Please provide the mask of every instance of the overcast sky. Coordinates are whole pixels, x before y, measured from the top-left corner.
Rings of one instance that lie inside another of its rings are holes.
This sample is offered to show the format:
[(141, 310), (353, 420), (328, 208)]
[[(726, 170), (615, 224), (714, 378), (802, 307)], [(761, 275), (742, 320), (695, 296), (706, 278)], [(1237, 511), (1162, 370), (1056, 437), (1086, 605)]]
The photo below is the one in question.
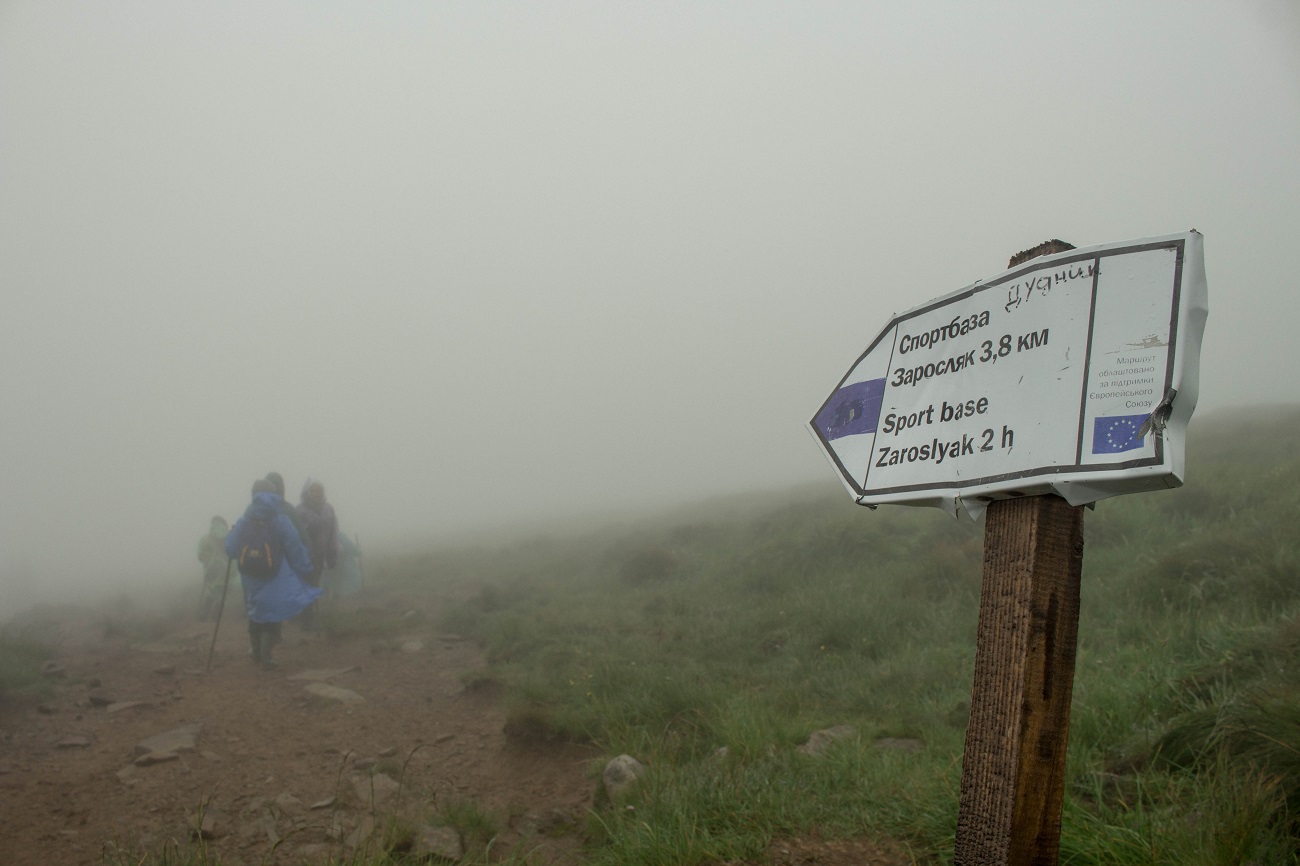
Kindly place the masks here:
[(166, 572), (199, 585), (193, 547), (214, 513), (238, 517), (253, 479), (277, 469), (296, 495), (308, 474), (322, 480), (345, 528), (370, 551), (388, 540), (810, 481), (840, 484), (803, 425), (892, 314), (1002, 271), (1009, 255), (1055, 236), (1080, 246), (1195, 230), (1203, 232), (1210, 293), (1199, 412), (1300, 399), (1294, 242), (1300, 223), (1300, 12), (1286, 0), (1073, 3), (663, 2), (648, 3), (11, 2), (0, 6), (0, 606), (43, 590)]

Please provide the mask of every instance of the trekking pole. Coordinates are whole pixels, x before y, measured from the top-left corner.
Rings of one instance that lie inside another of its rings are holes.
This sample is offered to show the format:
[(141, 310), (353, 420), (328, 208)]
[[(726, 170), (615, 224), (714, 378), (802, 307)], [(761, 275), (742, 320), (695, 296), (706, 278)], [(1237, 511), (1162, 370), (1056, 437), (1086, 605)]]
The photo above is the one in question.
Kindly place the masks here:
[(214, 625), (214, 629), (205, 672), (210, 672), (211, 665), (216, 641), (222, 615), (223, 615), (233, 560), (228, 557), (220, 604)]

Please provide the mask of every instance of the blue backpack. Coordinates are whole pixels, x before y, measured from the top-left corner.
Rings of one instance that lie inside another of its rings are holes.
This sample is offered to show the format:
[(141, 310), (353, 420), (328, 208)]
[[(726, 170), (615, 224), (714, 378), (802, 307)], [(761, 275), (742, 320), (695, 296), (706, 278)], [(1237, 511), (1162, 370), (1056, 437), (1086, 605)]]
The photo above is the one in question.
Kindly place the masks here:
[(277, 530), (273, 522), (254, 518), (249, 518), (244, 521), (240, 531), (238, 559), (239, 572), (249, 577), (261, 579), (270, 579), (276, 575), (283, 557), (283, 551)]

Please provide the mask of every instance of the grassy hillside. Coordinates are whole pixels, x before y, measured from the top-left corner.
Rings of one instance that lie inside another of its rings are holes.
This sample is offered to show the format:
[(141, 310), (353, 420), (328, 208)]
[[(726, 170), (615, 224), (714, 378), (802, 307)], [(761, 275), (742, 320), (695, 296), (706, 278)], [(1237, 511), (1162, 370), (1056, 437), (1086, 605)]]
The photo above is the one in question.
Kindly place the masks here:
[[(446, 614), (442, 627), (480, 638), (488, 649), (494, 678), (509, 690), (512, 732), (521, 737), (579, 739), (644, 761), (651, 773), (631, 802), (593, 818), (597, 864), (691, 864), (757, 855), (774, 834), (890, 835), (905, 843), (921, 863), (950, 859), (973, 661), (983, 526), (925, 510), (856, 508), (837, 490), (804, 491), (761, 502), (723, 503), (583, 537), (536, 539), (489, 550), (451, 551), (383, 563), (386, 578), (458, 585), (467, 599)], [(1088, 513), (1079, 653), (1071, 726), (1063, 859), (1066, 863), (1296, 863), (1300, 807), (1300, 584), (1299, 580), (1300, 455), (1294, 437), (1300, 410), (1251, 416), (1198, 419), (1190, 442), (1189, 484), (1180, 490), (1110, 499)], [(794, 751), (814, 730), (848, 724), (858, 733), (815, 759)], [(901, 738), (923, 744), (917, 752), (893, 749)]]
[[(499, 684), (509, 705), (509, 732), (520, 739), (581, 741), (643, 761), (649, 773), (624, 801), (600, 804), (588, 824), (595, 866), (687, 866), (758, 857), (776, 836), (892, 837), (920, 863), (950, 863), (973, 663), (983, 537), (983, 525), (926, 510), (857, 508), (830, 482), (814, 488), (702, 504), (650, 520), (574, 533), (368, 559), (370, 596), (449, 597), (439, 627), (481, 640), (491, 667), (473, 676)], [(1076, 864), (1300, 864), (1300, 531), (1300, 449), (1296, 442), (1300, 408), (1197, 419), (1191, 435), (1186, 488), (1103, 501), (1087, 517), (1078, 663), (1072, 712), (1062, 863)], [(0, 643), (0, 697), (27, 687), (42, 656), (28, 634), (10, 628)], [(373, 632), (392, 616), (362, 609), (327, 622), (332, 633)], [(817, 756), (797, 751), (813, 732), (841, 724), (855, 731)]]

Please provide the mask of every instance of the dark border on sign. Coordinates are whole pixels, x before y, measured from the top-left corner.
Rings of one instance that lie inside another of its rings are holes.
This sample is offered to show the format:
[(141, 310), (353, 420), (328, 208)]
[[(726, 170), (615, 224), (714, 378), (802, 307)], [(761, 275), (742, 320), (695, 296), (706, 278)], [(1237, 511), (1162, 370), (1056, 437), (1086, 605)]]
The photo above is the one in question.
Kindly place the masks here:
[(1080, 465), (1082, 461), (1082, 452), (1085, 433), (1084, 419), (1086, 411), (1089, 382), (1092, 372), (1092, 351), (1095, 326), (1095, 312), (1098, 288), (1101, 274), (1101, 257), (1096, 257), (1094, 268), (1094, 277), (1092, 282), (1085, 356), (1085, 373), (1081, 382), (1078, 415), (1078, 424), (1076, 431), (1075, 465)]

